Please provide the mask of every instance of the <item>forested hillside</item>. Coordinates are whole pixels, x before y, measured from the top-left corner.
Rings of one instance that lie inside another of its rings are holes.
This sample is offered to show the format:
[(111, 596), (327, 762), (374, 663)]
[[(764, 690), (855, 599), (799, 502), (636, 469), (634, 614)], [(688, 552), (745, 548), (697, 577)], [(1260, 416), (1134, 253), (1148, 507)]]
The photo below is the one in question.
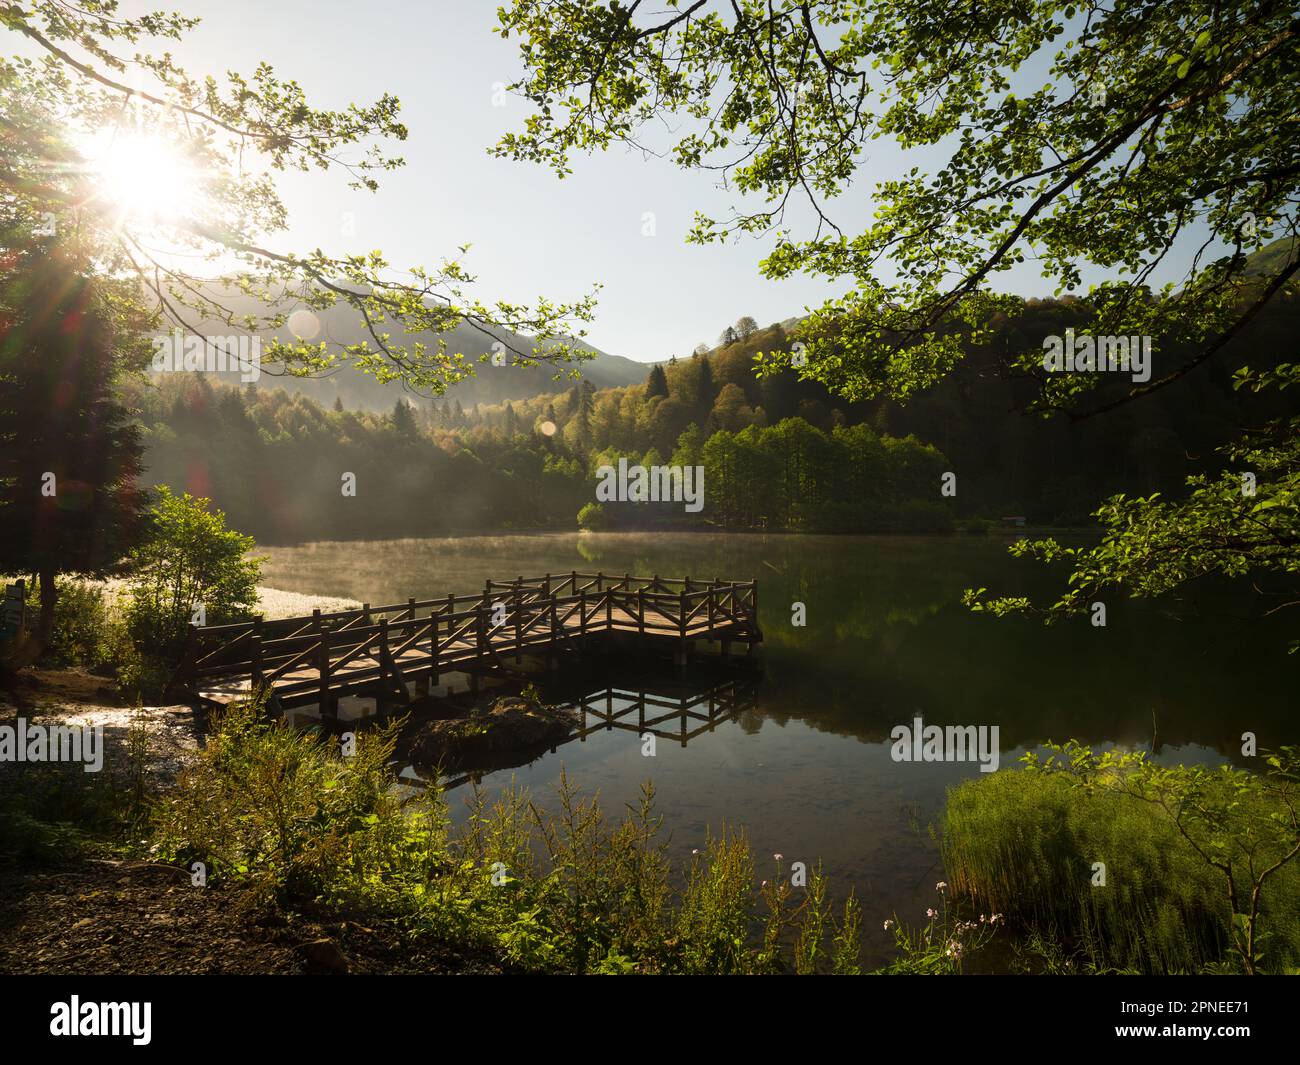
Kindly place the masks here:
[[(382, 416), (265, 387), (241, 389), (188, 374), (155, 378), (156, 387), (134, 386), (130, 399), (147, 427), (147, 479), (214, 498), (235, 524), (267, 541), (425, 535), (472, 529), (573, 527), (579, 509), (594, 502), (595, 470), (624, 456), (642, 464), (704, 465), (706, 504), (700, 514), (686, 514), (678, 503), (589, 510), (591, 524), (852, 532), (945, 531), (958, 519), (1024, 515), (1037, 524), (1086, 524), (1095, 501), (1112, 493), (1177, 493), (1189, 472), (1215, 469), (1215, 449), (1238, 428), (1277, 413), (1264, 397), (1231, 388), (1232, 371), (1245, 359), (1268, 366), (1292, 343), (1298, 326), (1295, 301), (1283, 293), (1216, 359), (1142, 402), (1089, 418), (1033, 417), (1017, 413), (1036, 395), (1036, 380), (997, 375), (1000, 350), (1062, 333), (1085, 314), (1080, 300), (1028, 300), (1015, 318), (1000, 317), (964, 366), (939, 385), (902, 406), (886, 400), (852, 403), (799, 376), (796, 368), (756, 377), (756, 355), (789, 350), (796, 341), (781, 323), (759, 330), (749, 318), (726, 330), (720, 347), (651, 367), (643, 383), (604, 390), (583, 379), (562, 392), (468, 408), (455, 397), (400, 399)], [(340, 506), (339, 483), (345, 471), (358, 475), (357, 503)], [(957, 474), (955, 497), (940, 497), (940, 478), (947, 470)]]

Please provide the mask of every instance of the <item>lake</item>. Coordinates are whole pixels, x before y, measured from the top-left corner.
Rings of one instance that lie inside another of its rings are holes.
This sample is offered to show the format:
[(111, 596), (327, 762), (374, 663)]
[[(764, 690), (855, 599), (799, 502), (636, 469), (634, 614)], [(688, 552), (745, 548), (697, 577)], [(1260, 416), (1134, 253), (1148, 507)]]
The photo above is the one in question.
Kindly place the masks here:
[[(1202, 589), (1173, 616), (1164, 604), (1108, 601), (1105, 628), (1082, 618), (1047, 626), (1035, 619), (998, 619), (972, 614), (959, 603), (964, 588), (1048, 598), (1061, 588), (1062, 573), (1008, 557), (1005, 538), (955, 538), (573, 533), (300, 545), (267, 549), (263, 585), (301, 593), (345, 597), (377, 604), (481, 591), (485, 580), (581, 571), (758, 580), (763, 643), (757, 652), (762, 675), (737, 672), (742, 708), (683, 745), (659, 740), (654, 758), (644, 757), (636, 730), (603, 730), (522, 767), (483, 776), (489, 790), (516, 782), (547, 798), (562, 769), (586, 792), (598, 791), (607, 811), (616, 814), (652, 778), (675, 854), (684, 857), (724, 824), (746, 829), (764, 875), (775, 875), (773, 855), (823, 866), (838, 896), (853, 888), (863, 905), (868, 964), (886, 961), (893, 940), (880, 926), (892, 913), (921, 924), (943, 870), (930, 833), (949, 785), (980, 773), (978, 763), (895, 762), (891, 757), (890, 730), (920, 716), (926, 724), (998, 726), (1003, 770), (1046, 739), (1148, 748), (1154, 739), (1161, 762), (1252, 764), (1240, 755), (1242, 732), (1253, 731), (1262, 747), (1299, 742), (1294, 658), (1285, 653), (1295, 628), (1283, 612), (1261, 622), (1258, 596), (1222, 586)], [(659, 673), (594, 664), (542, 688), (549, 698), (601, 693), (616, 706), (644, 691), (661, 700), (707, 703), (707, 691), (729, 683), (729, 674), (701, 664), (678, 676), (669, 664)], [(795, 603), (805, 604), (806, 625), (792, 625)]]

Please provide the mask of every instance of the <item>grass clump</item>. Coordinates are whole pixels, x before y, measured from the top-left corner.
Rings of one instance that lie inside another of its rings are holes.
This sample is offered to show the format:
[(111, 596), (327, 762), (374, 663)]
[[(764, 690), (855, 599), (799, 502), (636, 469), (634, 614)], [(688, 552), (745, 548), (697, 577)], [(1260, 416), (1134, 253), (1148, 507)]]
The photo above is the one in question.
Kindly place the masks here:
[(1054, 967), (1096, 972), (1188, 973), (1209, 972), (1291, 972), (1300, 964), (1300, 844), (1300, 752), (1289, 748), (1267, 758), (1265, 772), (1254, 774), (1231, 768), (1159, 767), (1140, 753), (1094, 753), (1085, 746), (1047, 744), (1048, 756), (1026, 755), (1024, 770), (966, 782), (951, 791), (943, 819), (942, 848), (953, 891), (981, 907), (1006, 913), (1031, 942), (1049, 944)]

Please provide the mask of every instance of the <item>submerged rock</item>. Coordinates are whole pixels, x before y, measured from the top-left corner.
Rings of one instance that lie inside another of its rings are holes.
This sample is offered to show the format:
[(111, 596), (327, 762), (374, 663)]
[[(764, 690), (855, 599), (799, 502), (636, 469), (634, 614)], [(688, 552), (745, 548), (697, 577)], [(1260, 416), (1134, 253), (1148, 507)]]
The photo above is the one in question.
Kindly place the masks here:
[(558, 707), (546, 706), (515, 695), (497, 698), (486, 711), (476, 710), (466, 717), (423, 722), (416, 726), (409, 745), (409, 758), (418, 766), (456, 772), (492, 767), (503, 759), (526, 758), (563, 741), (580, 722), (577, 713)]

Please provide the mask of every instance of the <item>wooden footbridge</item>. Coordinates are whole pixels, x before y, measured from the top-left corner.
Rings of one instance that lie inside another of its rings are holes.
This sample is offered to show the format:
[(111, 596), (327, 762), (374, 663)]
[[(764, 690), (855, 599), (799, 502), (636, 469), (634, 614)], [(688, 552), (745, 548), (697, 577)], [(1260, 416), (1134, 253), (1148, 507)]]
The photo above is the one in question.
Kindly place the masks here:
[(683, 664), (696, 641), (718, 641), (725, 656), (736, 642), (751, 648), (763, 638), (758, 623), (757, 582), (574, 573), (488, 582), (481, 593), (379, 606), (268, 621), (260, 618), (235, 624), (191, 627), (185, 653), (171, 686), (208, 702), (225, 703), (263, 689), (270, 703), (281, 711), (316, 704), (323, 720), (336, 717), (339, 697), (350, 695), (375, 696), (379, 707), (409, 701), (419, 681), (435, 685), (443, 673), (466, 673), (475, 692), (481, 676), (510, 672), (507, 658), (519, 664), (524, 655), (543, 655), (552, 666), (564, 656), (623, 639), (671, 644), (677, 662)]

